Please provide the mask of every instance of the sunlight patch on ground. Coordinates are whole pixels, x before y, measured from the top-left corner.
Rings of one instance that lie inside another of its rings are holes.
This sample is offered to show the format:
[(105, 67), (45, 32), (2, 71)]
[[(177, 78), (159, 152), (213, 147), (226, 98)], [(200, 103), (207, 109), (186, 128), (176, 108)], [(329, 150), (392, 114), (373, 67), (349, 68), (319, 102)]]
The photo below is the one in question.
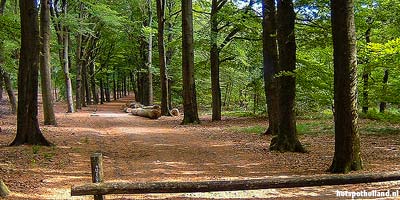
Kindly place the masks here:
[(58, 175), (56, 176), (46, 176), (49, 177), (49, 178), (44, 179), (43, 182), (48, 183), (54, 183), (61, 182), (65, 183), (72, 180), (81, 180), (89, 177), (79, 176), (68, 176)]
[(173, 131), (170, 129), (162, 128), (150, 127), (152, 128), (146, 127), (118, 127), (113, 129), (115, 130), (115, 131), (120, 133), (131, 134), (141, 135), (152, 134), (157, 134), (170, 133)]
[(80, 196), (72, 197), (71, 194), (71, 189), (69, 188), (65, 188), (57, 189), (51, 188), (53, 189), (46, 189), (47, 194), (48, 193), (44, 199), (59, 200), (89, 200), (93, 199), (93, 196), (88, 196), (90, 195), (84, 196)]
[(89, 115), (91, 116), (89, 117), (100, 117), (115, 118), (126, 117), (130, 117), (131, 115), (127, 113), (93, 113)]

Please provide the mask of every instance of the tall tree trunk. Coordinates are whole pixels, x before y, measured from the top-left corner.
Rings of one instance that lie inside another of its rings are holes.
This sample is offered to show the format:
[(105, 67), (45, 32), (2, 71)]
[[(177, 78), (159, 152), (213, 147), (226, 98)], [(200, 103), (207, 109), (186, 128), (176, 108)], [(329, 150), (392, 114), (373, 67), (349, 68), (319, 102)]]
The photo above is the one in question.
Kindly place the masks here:
[(172, 83), (173, 83), (172, 79), (168, 78), (168, 98), (167, 96), (168, 100), (168, 104), (169, 103), (168, 107), (171, 109), (173, 108), (172, 103)]
[(263, 6), (262, 4), (263, 12), (263, 63), (264, 85), (265, 93), (266, 97), (269, 126), (265, 134), (277, 135), (279, 131), (279, 113), (278, 82), (277, 78), (274, 77), (279, 70), (278, 61), (277, 43), (276, 34), (276, 23), (275, 18), (276, 14), (275, 1), (273, 0), (263, 0)]
[(51, 68), (50, 60), (51, 62), (50, 47), (50, 33), (51, 35), (50, 26), (50, 9), (49, 11), (50, 4), (49, 0), (41, 0), (40, 23), (41, 48), (40, 61), (41, 84), (42, 88), (43, 114), (44, 112), (44, 125), (57, 125), (53, 107), (53, 99), (51, 81), (51, 71), (50, 66)]
[[(87, 107), (88, 97), (89, 96), (91, 96), (86, 93), (87, 83), (87, 78), (86, 73), (87, 75), (86, 69), (86, 65), (84, 61), (82, 61), (81, 68), (81, 94), (82, 100), (81, 98), (82, 107)], [(90, 98), (89, 99), (90, 101)]]
[(105, 88), (106, 86), (105, 91), (105, 97), (107, 102), (111, 102), (110, 89), (110, 85), (109, 76), (107, 73), (106, 78)]
[[(69, 67), (70, 69), (69, 58), (69, 33), (68, 28), (64, 25), (62, 26), (63, 48), (63, 67), (65, 83), (66, 88), (67, 108), (67, 112), (70, 113), (74, 112), (72, 89), (72, 85), (70, 76)], [(62, 3), (62, 9), (64, 16), (66, 16), (68, 11), (67, 10), (67, 0), (63, 0)]]
[(100, 81), (100, 104), (104, 104), (105, 100), (104, 86), (103, 79), (101, 76)]
[[(145, 65), (146, 77), (146, 83), (144, 84), (145, 88), (144, 95), (145, 93), (145, 98), (142, 103), (145, 105), (152, 105), (153, 103), (153, 95), (152, 76), (152, 33), (150, 33), (149, 36), (148, 40), (147, 53), (147, 60)], [(147, 25), (150, 27), (152, 26), (152, 6), (151, 1), (153, 0), (148, 0), (148, 14), (149, 20)]]
[(95, 65), (94, 61), (91, 61), (90, 65), (89, 63), (89, 70), (90, 84), (90, 88), (92, 93), (94, 104), (98, 104), (99, 102), (99, 101), (96, 85), (95, 72), (94, 74), (95, 70)]
[(219, 51), (217, 42), (218, 40), (218, 17), (217, 19), (219, 9), (218, 8), (218, 0), (212, 0), (211, 14), (210, 18), (211, 26), (211, 35), (210, 39), (211, 47), (210, 51), (211, 73), (211, 79), (212, 101), (212, 121), (220, 121), (221, 119), (221, 93), (219, 75)]
[(198, 115), (197, 102), (195, 85), (194, 70), (194, 61), (193, 28), (193, 21), (192, 0), (183, 0), (181, 5), (182, 9), (182, 69), (183, 91), (183, 96), (184, 118), (181, 124), (200, 123)]
[(50, 142), (47, 141), (40, 130), (37, 116), (38, 114), (38, 70), (40, 46), (39, 36), (38, 13), (38, 5), (36, 0), (20, 0), (21, 30), (21, 47), (19, 68), (18, 75), (18, 96), (17, 131), (16, 137), (10, 145), (32, 144), (33, 145), (50, 145)]
[(386, 103), (384, 96), (386, 95), (387, 89), (387, 85), (389, 73), (388, 69), (385, 69), (384, 74), (383, 81), (382, 79), (383, 86), (383, 90), (382, 99), (383, 99), (380, 103), (380, 112), (383, 113), (384, 113), (384, 112), (386, 108)]
[(135, 73), (133, 72), (130, 73), (132, 87), (134, 95), (135, 101), (137, 101), (137, 97), (138, 93), (137, 90), (137, 86), (135, 77)]
[(88, 65), (85, 61), (84, 64), (82, 66), (82, 70), (83, 84), (85, 91), (86, 103), (87, 105), (91, 105), (92, 104), (92, 100), (91, 96), (89, 80), (88, 73), (88, 69), (87, 65)]
[[(279, 134), (272, 139), (270, 149), (282, 152), (286, 151), (295, 152), (305, 152), (305, 150), (298, 139), (296, 131), (296, 121), (294, 108), (295, 100), (295, 91), (296, 87), (295, 80), (295, 74), (281, 76), (279, 98)], [(277, 36), (279, 48), (279, 67), (283, 72), (295, 73), (296, 61), (296, 48), (294, 28), (295, 20), (295, 14), (292, 0), (277, 0), (277, 22), (278, 26), (277, 31)]]
[(3, 15), (5, 8), (6, 0), (1, 0), (0, 3), (0, 15)]
[[(82, 35), (81, 33), (77, 33), (76, 38), (77, 45), (76, 50), (76, 68), (77, 66), (76, 73), (76, 88), (75, 93), (76, 105), (76, 110), (82, 109), (82, 103), (83, 105), (82, 98), (83, 95), (82, 90), (82, 60), (81, 62), (82, 54)], [(82, 19), (83, 5), (83, 3), (80, 3), (79, 6), (79, 19)]]
[(164, 38), (165, 13), (165, 8), (166, 4), (165, 0), (157, 0), (157, 7), (158, 29), (158, 44), (159, 60), (161, 84), (161, 115), (165, 116), (169, 116), (171, 115), (169, 111), (170, 110), (169, 106), (168, 91), (169, 93), (168, 86), (168, 79), (166, 61), (165, 49)]
[[(116, 80), (115, 73), (114, 71), (113, 78), (113, 96), (114, 100), (117, 100), (117, 95)], [(114, 70), (115, 72), (115, 67)]]
[[(172, 56), (174, 55), (175, 51), (175, 49), (171, 46), (173, 45), (169, 45), (167, 48), (166, 55), (166, 66), (170, 66), (172, 61)], [(167, 22), (166, 24), (167, 28), (167, 32), (168, 32), (167, 36), (167, 40), (168, 44), (172, 44), (170, 43), (173, 42), (173, 26), (171, 22)], [(168, 91), (168, 96), (169, 108), (172, 108), (172, 84), (173, 82), (171, 78), (168, 78), (168, 87), (167, 85)], [(172, 6), (169, 2), (168, 5), (168, 6)], [(172, 8), (169, 8), (169, 10), (172, 10)]]
[[(367, 113), (368, 112), (369, 104), (368, 96), (369, 84), (369, 60), (367, 60), (365, 64), (362, 76), (363, 82), (363, 100), (362, 111), (363, 113)], [(368, 28), (365, 34), (365, 37), (367, 45), (371, 42), (370, 38), (371, 28)]]
[(357, 112), (357, 78), (356, 39), (354, 17), (354, 4), (353, 0), (331, 0), (332, 29), (334, 53), (334, 79), (335, 129), (335, 151), (333, 161), (329, 171), (336, 173), (346, 173), (353, 170), (358, 170), (362, 169), (362, 162), (360, 152), (360, 139), (357, 124), (358, 113)]
[(128, 91), (127, 86), (127, 80), (126, 76), (124, 76), (123, 83), (123, 95), (126, 96), (127, 96), (127, 89)]
[(2, 71), (2, 73), (0, 68), (0, 72), (3, 78), (5, 86), (8, 96), (10, 103), (12, 115), (13, 113), (14, 115), (17, 111), (17, 103), (15, 94), (12, 86), (12, 82), (8, 73), (4, 71)]

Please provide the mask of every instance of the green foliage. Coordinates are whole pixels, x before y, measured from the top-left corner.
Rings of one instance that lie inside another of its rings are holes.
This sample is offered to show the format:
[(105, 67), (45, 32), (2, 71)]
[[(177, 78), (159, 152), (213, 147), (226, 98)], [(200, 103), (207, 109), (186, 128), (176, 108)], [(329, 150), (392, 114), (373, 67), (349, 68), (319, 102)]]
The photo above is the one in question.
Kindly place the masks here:
[(394, 123), (400, 123), (400, 113), (398, 109), (390, 109), (383, 113), (380, 112), (376, 109), (371, 109), (366, 113), (360, 113), (360, 117), (366, 119), (378, 120), (380, 121)]

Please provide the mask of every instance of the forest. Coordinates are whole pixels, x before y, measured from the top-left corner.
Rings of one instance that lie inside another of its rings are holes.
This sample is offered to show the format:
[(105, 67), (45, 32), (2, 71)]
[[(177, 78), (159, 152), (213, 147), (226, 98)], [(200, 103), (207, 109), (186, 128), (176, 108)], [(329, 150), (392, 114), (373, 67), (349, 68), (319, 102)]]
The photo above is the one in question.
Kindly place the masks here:
[[(398, 196), (400, 133), (400, 0), (396, 0), (182, 0), (0, 0), (0, 199), (92, 199), (104, 199), (148, 199), (234, 198), (253, 199), (283, 198), (312, 199), (350, 197), (338, 191), (368, 191), (365, 195), (353, 192), (353, 196), (374, 198), (381, 192), (388, 198)], [(368, 196), (369, 191), (379, 191)]]

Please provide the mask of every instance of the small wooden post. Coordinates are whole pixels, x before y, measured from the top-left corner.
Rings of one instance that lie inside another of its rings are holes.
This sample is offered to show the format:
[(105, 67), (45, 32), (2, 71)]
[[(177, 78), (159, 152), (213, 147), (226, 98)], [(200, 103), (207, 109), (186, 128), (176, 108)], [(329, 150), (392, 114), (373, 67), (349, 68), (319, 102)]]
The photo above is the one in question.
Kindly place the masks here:
[(8, 196), (8, 195), (10, 192), (8, 188), (1, 179), (0, 182), (0, 197), (4, 197)]
[[(103, 157), (101, 153), (93, 153), (91, 157), (91, 163), (92, 181), (94, 183), (100, 183), (104, 181), (103, 166)], [(94, 195), (94, 199), (97, 200), (104, 200), (104, 199), (103, 195)]]

